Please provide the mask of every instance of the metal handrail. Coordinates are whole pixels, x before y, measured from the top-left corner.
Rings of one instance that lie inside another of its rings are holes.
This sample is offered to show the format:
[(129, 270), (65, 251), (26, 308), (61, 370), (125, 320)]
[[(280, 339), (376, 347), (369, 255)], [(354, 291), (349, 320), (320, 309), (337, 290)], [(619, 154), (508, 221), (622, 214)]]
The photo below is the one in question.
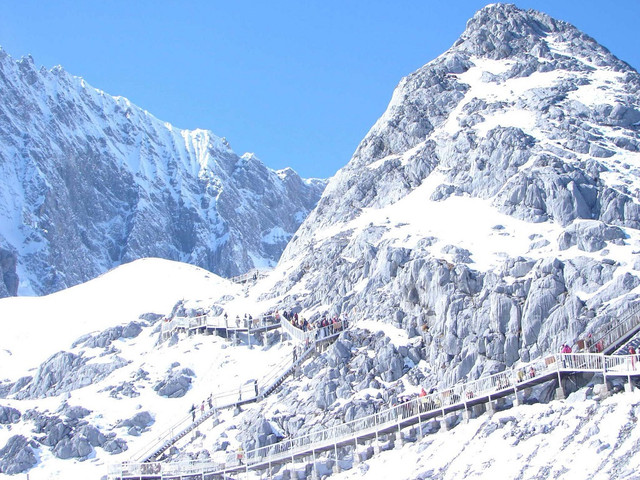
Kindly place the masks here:
[(640, 326), (640, 302), (631, 307), (621, 318), (614, 319), (607, 324), (606, 328), (586, 340), (585, 344), (586, 350), (592, 352), (596, 351), (596, 347), (599, 343), (602, 350), (609, 348), (617, 341), (636, 328)]
[[(491, 400), (491, 396), (511, 390), (516, 394), (519, 386), (523, 388), (534, 379), (549, 378), (562, 373), (599, 372), (610, 375), (634, 377), (640, 375), (636, 356), (631, 355), (614, 357), (588, 353), (554, 354), (502, 372), (461, 384), (457, 384), (437, 392), (421, 397), (416, 397), (406, 402), (349, 422), (284, 440), (278, 443), (248, 451), (242, 465), (232, 453), (224, 463), (207, 461), (190, 463), (188, 469), (180, 470), (179, 464), (159, 463), (161, 474), (209, 474), (242, 467), (246, 468), (291, 458), (296, 455), (333, 446), (343, 442), (356, 439), (373, 433), (391, 429), (403, 422), (419, 421), (421, 417), (436, 416), (452, 410), (466, 408), (469, 401)], [(142, 466), (127, 463), (119, 470), (115, 468), (111, 477), (118, 478), (140, 474)]]
[[(184, 436), (184, 433), (194, 429), (219, 410), (236, 406), (239, 403), (249, 403), (257, 401), (261, 397), (269, 393), (271, 389), (290, 374), (291, 370), (304, 361), (315, 349), (315, 338), (314, 342), (310, 343), (307, 349), (300, 353), (295, 359), (286, 357), (255, 384), (249, 383), (242, 384), (238, 387), (212, 397), (213, 408), (209, 408), (194, 421), (191, 414), (185, 416), (166, 430), (153, 442), (146, 446), (132, 457), (140, 462), (144, 462), (166, 445), (168, 447)], [(328, 326), (314, 331), (319, 341), (335, 337), (341, 332), (334, 333)], [(263, 317), (263, 320), (270, 317)]]
[(175, 317), (162, 323), (161, 329), (163, 334), (170, 332), (178, 328), (191, 329), (201, 328), (202, 327), (235, 330), (236, 328), (247, 329), (248, 331), (255, 330), (274, 324), (272, 315), (264, 315), (252, 318), (252, 322), (246, 325), (244, 317), (241, 321), (245, 326), (237, 325), (234, 329), (235, 319), (230, 320), (220, 316), (212, 317), (208, 314), (204, 314), (194, 317)]
[(307, 330), (303, 330), (293, 325), (291, 322), (284, 318), (281, 318), (281, 325), (284, 331), (295, 341), (299, 343), (309, 344), (314, 341), (323, 339), (329, 336), (337, 334), (346, 329), (347, 327), (346, 321), (341, 320), (338, 325), (331, 324), (324, 327), (316, 328), (312, 326)]

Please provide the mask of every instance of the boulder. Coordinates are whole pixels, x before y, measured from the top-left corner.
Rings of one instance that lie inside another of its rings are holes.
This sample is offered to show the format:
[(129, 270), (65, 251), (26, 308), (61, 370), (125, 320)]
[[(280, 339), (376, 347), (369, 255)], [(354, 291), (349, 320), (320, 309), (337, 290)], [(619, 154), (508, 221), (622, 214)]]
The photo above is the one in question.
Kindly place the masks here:
[(576, 245), (578, 249), (588, 252), (593, 252), (601, 250), (606, 247), (608, 241), (622, 241), (626, 236), (620, 227), (610, 226), (600, 221), (594, 220), (584, 220), (586, 221), (575, 222), (564, 230), (558, 239), (558, 245), (561, 250), (566, 250), (572, 246)]
[(10, 407), (6, 407), (0, 406), (0, 424), (5, 424), (18, 423), (21, 417), (20, 411), (14, 408)]
[(158, 393), (158, 395), (170, 398), (178, 398), (184, 396), (191, 386), (192, 378), (196, 375), (191, 369), (186, 368), (176, 372), (170, 372), (167, 377), (159, 382), (154, 386), (154, 390)]
[(23, 435), (16, 435), (9, 438), (5, 446), (0, 451), (0, 472), (9, 475), (13, 475), (25, 472), (38, 463), (34, 449), (38, 448), (35, 442), (27, 440)]

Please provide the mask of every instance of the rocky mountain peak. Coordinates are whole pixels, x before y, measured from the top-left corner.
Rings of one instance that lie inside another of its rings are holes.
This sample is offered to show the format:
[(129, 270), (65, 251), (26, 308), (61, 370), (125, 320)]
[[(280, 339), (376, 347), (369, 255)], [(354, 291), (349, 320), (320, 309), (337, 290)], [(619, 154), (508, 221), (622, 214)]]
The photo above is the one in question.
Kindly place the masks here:
[[(585, 58), (598, 67), (608, 65), (618, 70), (633, 70), (625, 63), (620, 61), (596, 41), (569, 23), (555, 19), (544, 13), (534, 10), (522, 10), (512, 4), (495, 3), (487, 6), (477, 12), (468, 22), (465, 30), (453, 46), (452, 50), (474, 56), (497, 60), (515, 57), (536, 57), (552, 61), (564, 53), (574, 57)], [(565, 44), (565, 52), (558, 51), (554, 44)]]
[(252, 268), (274, 266), (289, 239), (320, 196), (325, 184), (304, 182), (292, 171), (298, 181), (285, 181), (254, 156), (239, 157), (226, 140), (204, 129), (182, 130), (160, 120), (123, 97), (113, 97), (58, 67), (37, 70), (31, 56), (16, 61), (2, 51), (0, 58), (0, 170), (0, 247), (13, 255), (15, 262), (3, 262), (0, 295), (15, 294), (18, 277), (20, 294), (48, 293), (84, 282), (120, 264), (142, 257), (158, 257), (192, 263), (224, 276), (238, 275)]
[(635, 256), (640, 243), (640, 75), (575, 27), (536, 12), (496, 3), (478, 11), (453, 47), (399, 82), (387, 109), (361, 142), (350, 162), (331, 179), (320, 201), (286, 248), (280, 265), (290, 271), (277, 293), (302, 285), (308, 294), (298, 296), (295, 303), (312, 311), (326, 308), (403, 327), (410, 336), (422, 336), (430, 364), (442, 366), (440, 374), (452, 381), (552, 351), (557, 337), (575, 338), (620, 309), (638, 293), (640, 263)]

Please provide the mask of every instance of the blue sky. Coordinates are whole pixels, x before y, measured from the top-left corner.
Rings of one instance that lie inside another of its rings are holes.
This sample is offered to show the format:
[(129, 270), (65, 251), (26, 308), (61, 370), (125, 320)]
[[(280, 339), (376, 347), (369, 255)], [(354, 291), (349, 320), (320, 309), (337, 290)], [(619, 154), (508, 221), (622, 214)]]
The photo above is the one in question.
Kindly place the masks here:
[[(31, 53), (37, 64), (49, 68), (58, 64), (110, 94), (125, 96), (154, 115), (181, 128), (204, 128), (228, 139), (236, 152), (253, 151), (271, 168), (291, 166), (304, 176), (328, 177), (347, 163), (359, 142), (386, 107), (397, 81), (448, 49), (463, 30), (468, 19), (488, 2), (471, 0), (449, 1), (335, 1), (331, 0), (249, 1), (61, 1), (51, 2), (26, 0), (4, 3), (0, 17), (0, 45), (15, 58)], [(637, 69), (640, 65), (640, 44), (637, 34), (640, 0), (618, 0), (611, 2), (588, 0), (532, 0), (515, 2), (520, 8), (535, 8), (577, 26)]]

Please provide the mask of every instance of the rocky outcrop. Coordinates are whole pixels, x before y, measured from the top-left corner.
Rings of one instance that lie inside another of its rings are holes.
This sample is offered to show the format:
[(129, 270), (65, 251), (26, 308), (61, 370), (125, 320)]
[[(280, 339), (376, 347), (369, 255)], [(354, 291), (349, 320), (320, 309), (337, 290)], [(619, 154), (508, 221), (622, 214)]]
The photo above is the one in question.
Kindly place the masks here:
[(0, 424), (7, 424), (18, 423), (20, 419), (21, 415), (20, 411), (12, 407), (8, 407), (0, 406)]
[(85, 459), (94, 452), (94, 448), (99, 447), (112, 454), (119, 453), (127, 449), (125, 441), (117, 438), (115, 433), (104, 434), (95, 426), (90, 424), (85, 418), (90, 412), (82, 407), (69, 407), (65, 406), (60, 410), (65, 414), (64, 418), (54, 415), (48, 415), (35, 411), (28, 411), (24, 418), (33, 422), (37, 442), (46, 447), (50, 447), (53, 454), (60, 459), (68, 459), (72, 458)]
[(37, 449), (37, 443), (27, 440), (23, 435), (16, 435), (9, 438), (6, 445), (0, 449), (0, 473), (8, 475), (14, 475), (27, 471), (37, 463), (36, 455), (34, 449)]
[(191, 387), (192, 379), (196, 374), (189, 368), (185, 368), (178, 371), (170, 371), (166, 377), (160, 381), (154, 386), (154, 390), (158, 393), (158, 395), (170, 398), (178, 398), (184, 396)]
[(108, 348), (115, 340), (122, 339), (129, 339), (137, 337), (142, 331), (142, 327), (146, 325), (134, 321), (124, 326), (118, 326), (110, 328), (96, 335), (90, 335), (81, 338), (73, 343), (72, 347), (82, 346), (90, 348)]
[(117, 424), (118, 427), (123, 427), (127, 428), (127, 434), (134, 436), (139, 436), (143, 432), (147, 430), (154, 422), (154, 417), (147, 411), (138, 413), (129, 419), (127, 419)]
[(254, 154), (236, 155), (225, 139), (203, 130), (183, 131), (159, 120), (122, 97), (112, 97), (57, 67), (51, 70), (37, 69), (31, 56), (16, 61), (0, 49), (0, 86), (4, 94), (0, 103), (0, 172), (3, 210), (0, 237), (0, 294), (5, 296), (17, 293), (16, 260), (23, 275), (21, 287), (25, 293), (46, 294), (86, 281), (118, 265), (141, 257), (158, 257), (192, 263), (223, 276), (234, 276), (255, 267), (277, 263), (282, 250), (308, 212), (314, 207), (326, 183), (320, 180), (303, 180), (291, 169), (274, 171), (264, 166)]
[(16, 272), (17, 260), (17, 254), (14, 252), (0, 248), (0, 298), (10, 296), (16, 296), (18, 291), (19, 282), (19, 278)]
[(82, 354), (78, 355), (70, 352), (58, 352), (41, 364), (33, 378), (28, 380), (16, 394), (16, 398), (20, 399), (48, 397), (78, 389), (94, 383), (106, 377), (115, 370), (127, 365), (127, 361), (113, 354), (111, 361), (94, 363)]
[[(639, 279), (631, 270), (634, 252), (638, 249), (640, 171), (636, 166), (640, 132), (640, 74), (571, 25), (535, 11), (523, 11), (512, 5), (495, 4), (478, 11), (451, 49), (400, 81), (387, 109), (360, 144), (350, 162), (331, 179), (319, 203), (287, 246), (280, 264), (283, 280), (265, 298), (281, 296), (285, 305), (313, 312), (321, 311), (389, 323), (400, 328), (423, 345), (432, 381), (450, 384), (462, 378), (474, 378), (538, 356), (602, 327), (611, 317), (620, 315), (637, 296), (632, 293)], [(380, 346), (375, 353), (386, 361), (382, 381), (391, 381), (404, 373), (390, 346)], [(316, 393), (318, 406), (330, 405), (340, 388), (327, 379), (327, 396)], [(286, 296), (295, 287), (296, 296)]]

